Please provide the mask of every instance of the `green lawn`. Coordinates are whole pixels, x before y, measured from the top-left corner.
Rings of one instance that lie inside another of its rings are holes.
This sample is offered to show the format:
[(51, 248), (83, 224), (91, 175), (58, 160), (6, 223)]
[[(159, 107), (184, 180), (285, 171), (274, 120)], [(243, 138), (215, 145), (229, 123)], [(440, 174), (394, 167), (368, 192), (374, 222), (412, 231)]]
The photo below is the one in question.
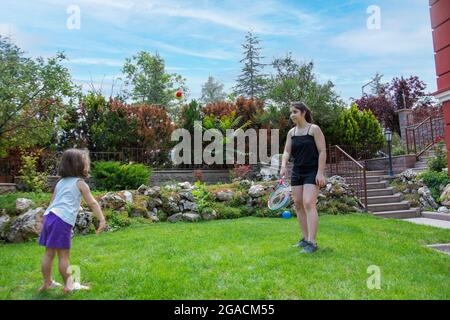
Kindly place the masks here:
[[(254, 299), (450, 299), (450, 256), (422, 246), (426, 244), (450, 242), (450, 231), (412, 224), (404, 221), (385, 220), (362, 214), (342, 216), (321, 216), (320, 221), (319, 244), (321, 249), (316, 254), (306, 256), (290, 246), (298, 239), (297, 221), (293, 219), (247, 218), (190, 224), (186, 223), (169, 224), (137, 225), (113, 233), (76, 237), (73, 243), (72, 264), (80, 266), (82, 281), (92, 286), (92, 291), (74, 293), (64, 297), (60, 289), (37, 295), (36, 290), (41, 283), (40, 264), (43, 249), (34, 243), (0, 245), (0, 299)], [(381, 290), (368, 290), (366, 283), (368, 276), (367, 269), (371, 264), (381, 267)], [(60, 281), (59, 274), (54, 270), (55, 279)]]

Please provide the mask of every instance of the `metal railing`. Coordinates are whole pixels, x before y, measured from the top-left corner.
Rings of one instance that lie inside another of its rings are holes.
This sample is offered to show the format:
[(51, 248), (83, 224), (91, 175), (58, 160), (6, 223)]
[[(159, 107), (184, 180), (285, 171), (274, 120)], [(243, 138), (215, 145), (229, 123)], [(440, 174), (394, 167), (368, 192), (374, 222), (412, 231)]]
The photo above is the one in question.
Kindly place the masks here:
[(367, 185), (366, 170), (365, 166), (360, 163), (351, 156), (339, 146), (335, 145), (336, 146), (329, 146), (328, 151), (328, 168), (330, 176), (337, 175), (343, 177), (351, 188), (355, 196), (359, 199), (366, 210), (367, 210)]
[(419, 157), (434, 145), (439, 137), (442, 137), (444, 134), (444, 123), (442, 115), (437, 117), (429, 117), (420, 123), (416, 125), (405, 128), (407, 151), (409, 153), (414, 153), (418, 157)]

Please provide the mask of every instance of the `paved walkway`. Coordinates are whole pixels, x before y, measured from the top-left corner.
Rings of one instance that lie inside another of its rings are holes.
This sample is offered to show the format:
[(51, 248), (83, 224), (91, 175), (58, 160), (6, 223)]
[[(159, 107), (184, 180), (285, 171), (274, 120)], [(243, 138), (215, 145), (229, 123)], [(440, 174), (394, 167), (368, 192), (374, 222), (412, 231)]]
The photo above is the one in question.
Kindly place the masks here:
[(418, 224), (431, 226), (440, 228), (449, 229), (450, 229), (450, 221), (438, 220), (434, 219), (422, 218), (410, 218), (408, 219), (404, 219), (402, 220), (407, 221)]

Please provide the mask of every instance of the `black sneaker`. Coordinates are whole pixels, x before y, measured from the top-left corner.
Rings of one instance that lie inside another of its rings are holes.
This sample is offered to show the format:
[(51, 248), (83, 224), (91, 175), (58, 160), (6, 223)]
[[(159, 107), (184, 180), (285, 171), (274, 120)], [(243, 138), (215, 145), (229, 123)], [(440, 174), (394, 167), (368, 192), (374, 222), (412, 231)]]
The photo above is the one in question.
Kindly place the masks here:
[(310, 242), (308, 242), (308, 243), (303, 249), (300, 253), (308, 254), (313, 253), (318, 250), (318, 248), (317, 244), (314, 244)]
[(297, 243), (293, 245), (293, 247), (297, 247), (304, 248), (309, 244), (308, 240), (307, 242), (304, 238), (302, 239)]

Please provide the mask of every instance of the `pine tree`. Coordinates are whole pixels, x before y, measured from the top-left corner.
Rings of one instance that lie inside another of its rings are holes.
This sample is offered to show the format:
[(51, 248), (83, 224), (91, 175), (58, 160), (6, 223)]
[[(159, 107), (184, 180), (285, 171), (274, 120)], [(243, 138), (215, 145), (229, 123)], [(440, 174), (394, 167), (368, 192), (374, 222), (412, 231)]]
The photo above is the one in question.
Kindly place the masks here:
[(264, 65), (261, 61), (264, 57), (260, 56), (261, 47), (258, 46), (260, 42), (257, 36), (253, 32), (249, 31), (246, 36), (245, 42), (242, 46), (244, 50), (244, 57), (240, 62), (244, 64), (242, 71), (237, 80), (237, 84), (234, 89), (237, 94), (249, 98), (262, 98), (264, 95), (266, 78), (262, 72)]
[(202, 87), (202, 91), (201, 102), (205, 104), (212, 103), (225, 100), (227, 95), (226, 94), (223, 90), (224, 86), (223, 84), (218, 81), (217, 81), (211, 76), (209, 76), (207, 81)]

